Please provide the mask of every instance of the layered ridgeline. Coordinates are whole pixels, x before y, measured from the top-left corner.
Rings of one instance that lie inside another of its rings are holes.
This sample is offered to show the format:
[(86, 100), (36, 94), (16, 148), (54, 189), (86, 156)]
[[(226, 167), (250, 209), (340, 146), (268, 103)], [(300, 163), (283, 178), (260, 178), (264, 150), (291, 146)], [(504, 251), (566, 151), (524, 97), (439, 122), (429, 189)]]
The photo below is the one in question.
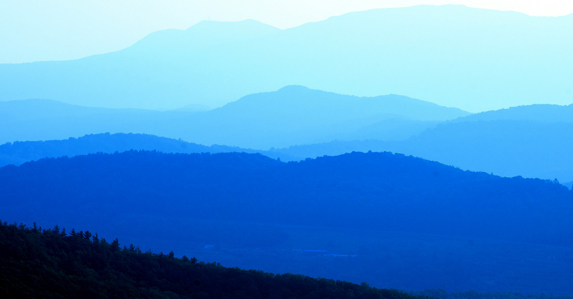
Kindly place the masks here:
[(297, 146), (274, 151), (297, 157), (315, 157), (325, 155), (337, 155), (354, 151), (392, 151), (416, 156), (473, 171), (483, 171), (504, 176), (515, 176), (534, 177), (568, 182), (573, 181), (573, 156), (569, 153), (573, 152), (573, 105), (566, 106), (550, 105), (529, 105), (475, 114), (442, 123), (406, 140), (399, 142), (388, 142), (372, 140), (354, 141), (339, 141), (315, 145)]
[(288, 86), (274, 92), (253, 94), (219, 108), (208, 111), (197, 111), (177, 110), (160, 112), (151, 110), (88, 108), (44, 100), (32, 100), (0, 102), (0, 125), (11, 130), (3, 130), (0, 134), (0, 142), (61, 139), (105, 132), (143, 133), (185, 140), (205, 145), (218, 144), (248, 148), (263, 149), (283, 147), (300, 144), (308, 144), (338, 140), (368, 139), (389, 140), (400, 140), (419, 133), (439, 122), (470, 114), (455, 108), (449, 108), (402, 96), (355, 97), (314, 90), (299, 86)]
[(570, 103), (573, 98), (573, 59), (569, 53), (573, 52), (573, 16), (553, 17), (536, 17), (514, 12), (504, 12), (447, 5), (384, 9), (356, 12), (284, 30), (280, 30), (254, 21), (230, 23), (202, 22), (184, 31), (171, 30), (154, 33), (132, 46), (121, 51), (70, 61), (46, 62), (0, 65), (0, 100), (16, 100), (34, 98), (48, 98), (79, 105), (118, 108), (172, 109), (191, 104), (219, 106), (252, 93), (275, 90), (287, 85), (297, 84), (344, 94), (371, 96), (383, 94), (403, 94), (447, 106), (454, 106), (470, 111), (479, 111), (540, 102), (560, 104)]
[[(261, 269), (273, 272), (291, 272), (360, 282), (366, 281), (376, 286), (409, 289), (443, 288), (453, 290), (509, 291), (567, 293), (573, 280), (565, 265), (570, 264), (570, 235), (572, 231), (573, 193), (559, 184), (538, 179), (503, 178), (483, 173), (468, 172), (425, 160), (387, 153), (357, 153), (285, 163), (256, 154), (163, 154), (155, 152), (127, 152), (113, 155), (99, 154), (70, 158), (48, 159), (0, 168), (0, 217), (10, 222), (38, 223), (43, 226), (59, 225), (97, 231), (106, 237), (117, 236), (131, 243), (165, 251), (166, 244), (174, 244), (171, 250), (221, 262), (225, 265)], [(559, 273), (560, 280), (554, 279), (546, 273)]]
[(311, 278), (300, 275), (287, 274), (279, 275), (253, 270), (248, 271), (235, 268), (226, 268), (217, 263), (198, 262), (196, 258), (176, 258), (173, 252), (167, 255), (142, 251), (133, 245), (121, 248), (116, 238), (112, 243), (89, 232), (71, 230), (69, 234), (57, 227), (50, 229), (43, 229), (37, 226), (29, 227), (0, 223), (0, 251), (2, 258), (0, 262), (0, 293), (3, 298), (182, 298), (350, 298), (411, 299), (418, 298), (397, 291), (375, 289), (365, 284), (359, 285), (341, 281)]
[[(332, 142), (302, 145), (264, 151), (258, 151), (235, 147), (219, 146), (208, 147), (182, 141), (151, 136), (127, 134), (87, 136), (83, 138), (43, 142), (17, 142), (0, 145), (0, 165), (16, 164), (47, 157), (71, 156), (99, 152), (111, 153), (133, 149), (180, 153), (209, 152), (258, 152), (273, 158), (281, 158), (284, 162), (329, 155), (338, 155), (355, 151), (390, 151), (424, 158), (467, 170), (487, 172), (509, 177), (518, 176), (547, 179), (557, 179), (564, 184), (573, 181), (573, 135), (573, 106), (541, 105), (531, 105), (475, 114), (436, 124), (431, 121), (419, 121), (391, 118), (368, 125), (346, 135), (342, 133), (350, 127), (336, 126), (337, 136), (346, 136), (346, 140), (342, 138)], [(251, 136), (269, 136), (278, 131), (281, 123), (294, 132), (301, 131), (287, 125), (305, 119), (316, 120), (314, 129), (319, 119), (304, 114), (305, 109), (278, 114), (269, 109), (266, 114), (277, 116), (273, 118), (260, 119), (259, 125), (253, 128)], [(252, 114), (242, 114), (246, 120), (247, 116), (266, 115), (255, 108), (249, 108), (249, 104), (256, 104), (255, 107), (265, 107), (256, 101), (241, 103), (236, 104), (245, 108), (218, 112), (220, 116), (212, 120), (234, 119), (231, 111), (253, 111)], [(250, 131), (238, 125), (241, 121), (235, 121), (236, 128), (228, 121), (219, 129), (229, 132)], [(416, 133), (422, 132), (405, 140), (393, 142), (388, 141)], [(33, 125), (35, 132), (54, 127)], [(64, 133), (75, 129), (79, 126), (64, 126)], [(16, 129), (2, 131), (5, 135), (20, 131)], [(285, 132), (273, 136), (277, 138), (289, 135)], [(448, 112), (446, 108), (433, 107), (439, 111)], [(47, 136), (54, 136), (57, 130), (51, 130)], [(411, 112), (410, 117), (422, 117)], [(214, 136), (218, 131), (211, 127)], [(316, 115), (328, 115), (318, 113), (316, 108)], [(272, 132), (273, 125), (277, 130)], [(269, 129), (268, 133), (260, 132)], [(339, 103), (341, 107), (349, 107)], [(386, 108), (379, 110), (390, 111)]]

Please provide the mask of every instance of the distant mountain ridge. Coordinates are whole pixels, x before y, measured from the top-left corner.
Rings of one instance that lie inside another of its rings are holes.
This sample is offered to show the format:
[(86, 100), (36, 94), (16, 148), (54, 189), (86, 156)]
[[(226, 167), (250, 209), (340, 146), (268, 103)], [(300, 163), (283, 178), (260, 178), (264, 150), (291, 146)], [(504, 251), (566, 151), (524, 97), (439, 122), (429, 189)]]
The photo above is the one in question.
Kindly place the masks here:
[(0, 126), (14, 128), (0, 132), (0, 143), (6, 142), (62, 139), (100, 133), (135, 133), (150, 134), (193, 142), (206, 145), (219, 144), (257, 149), (277, 148), (298, 144), (325, 142), (338, 139), (373, 138), (383, 140), (400, 140), (416, 134), (439, 122), (470, 114), (459, 109), (443, 107), (430, 103), (402, 96), (394, 95), (364, 98), (313, 90), (300, 86), (289, 86), (274, 92), (252, 94), (219, 108), (206, 111), (188, 111), (184, 110), (160, 111), (136, 109), (89, 108), (51, 101), (33, 100), (0, 102)]
[(49, 98), (80, 105), (115, 108), (173, 109), (192, 104), (201, 104), (212, 107), (219, 106), (249, 94), (275, 90), (287, 85), (301, 85), (342, 94), (369, 96), (384, 94), (405, 94), (445, 106), (453, 106), (473, 112), (537, 103), (565, 104), (573, 101), (573, 59), (569, 53), (573, 52), (573, 15), (560, 17), (534, 17), (523, 14), (447, 5), (383, 9), (352, 13), (281, 31), (253, 21), (223, 24), (211, 22), (201, 23), (185, 31), (166, 31), (153, 34), (125, 50), (71, 61), (0, 65), (0, 100), (13, 100), (35, 98)]

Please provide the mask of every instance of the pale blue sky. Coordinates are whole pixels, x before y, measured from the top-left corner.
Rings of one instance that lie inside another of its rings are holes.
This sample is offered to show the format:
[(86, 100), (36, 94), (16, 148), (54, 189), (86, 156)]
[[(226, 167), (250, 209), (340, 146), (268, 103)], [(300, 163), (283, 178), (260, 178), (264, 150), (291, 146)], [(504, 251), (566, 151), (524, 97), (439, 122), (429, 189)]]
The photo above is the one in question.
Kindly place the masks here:
[(0, 63), (14, 63), (45, 60), (60, 60), (73, 59), (95, 54), (114, 51), (127, 47), (151, 32), (169, 28), (185, 29), (202, 20), (233, 21), (253, 19), (281, 28), (289, 28), (308, 22), (317, 21), (348, 12), (388, 7), (399, 7), (423, 4), (462, 4), (472, 7), (519, 11), (530, 15), (555, 16), (573, 13), (573, 1), (538, 0), (534, 1), (496, 0), (347, 0), (217, 0), (54, 0), (47, 1), (37, 0), (0, 0)]

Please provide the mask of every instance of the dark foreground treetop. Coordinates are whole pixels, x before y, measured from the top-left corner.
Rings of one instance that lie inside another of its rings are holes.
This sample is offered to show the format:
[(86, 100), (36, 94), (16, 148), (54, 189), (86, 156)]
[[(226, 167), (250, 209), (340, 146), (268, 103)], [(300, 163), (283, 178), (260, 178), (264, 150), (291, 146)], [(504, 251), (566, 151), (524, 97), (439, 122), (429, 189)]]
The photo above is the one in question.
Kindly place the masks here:
[(316, 279), (301, 275), (285, 274), (277, 275), (260, 271), (223, 267), (219, 264), (198, 262), (195, 258), (175, 258), (173, 252), (167, 255), (141, 251), (132, 245), (121, 249), (117, 239), (110, 243), (88, 232), (77, 232), (73, 230), (69, 234), (57, 227), (50, 229), (44, 229), (0, 222), (0, 298), (7, 298), (366, 298), (411, 299), (415, 297), (393, 290), (383, 290), (370, 287), (366, 284), (359, 285), (346, 282), (324, 279)]

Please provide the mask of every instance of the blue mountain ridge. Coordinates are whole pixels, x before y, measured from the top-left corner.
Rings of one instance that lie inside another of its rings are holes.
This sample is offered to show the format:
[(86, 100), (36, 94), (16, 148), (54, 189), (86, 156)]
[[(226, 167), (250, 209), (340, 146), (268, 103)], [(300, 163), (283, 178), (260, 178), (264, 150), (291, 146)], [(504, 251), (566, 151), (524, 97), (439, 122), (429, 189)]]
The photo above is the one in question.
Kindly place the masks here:
[(173, 109), (191, 104), (217, 107), (252, 93), (276, 90), (287, 85), (303, 85), (311, 88), (361, 96), (373, 96), (383, 94), (405, 94), (445, 106), (457, 107), (474, 112), (539, 103), (565, 104), (573, 101), (573, 59), (569, 53), (573, 52), (573, 15), (558, 17), (534, 17), (523, 14), (447, 5), (384, 9), (351, 13), (285, 30), (277, 30), (253, 21), (219, 24), (211, 22), (201, 23), (185, 31), (158, 32), (125, 50), (71, 61), (0, 65), (0, 100), (16, 100), (34, 98), (48, 98), (78, 105), (115, 108)]

